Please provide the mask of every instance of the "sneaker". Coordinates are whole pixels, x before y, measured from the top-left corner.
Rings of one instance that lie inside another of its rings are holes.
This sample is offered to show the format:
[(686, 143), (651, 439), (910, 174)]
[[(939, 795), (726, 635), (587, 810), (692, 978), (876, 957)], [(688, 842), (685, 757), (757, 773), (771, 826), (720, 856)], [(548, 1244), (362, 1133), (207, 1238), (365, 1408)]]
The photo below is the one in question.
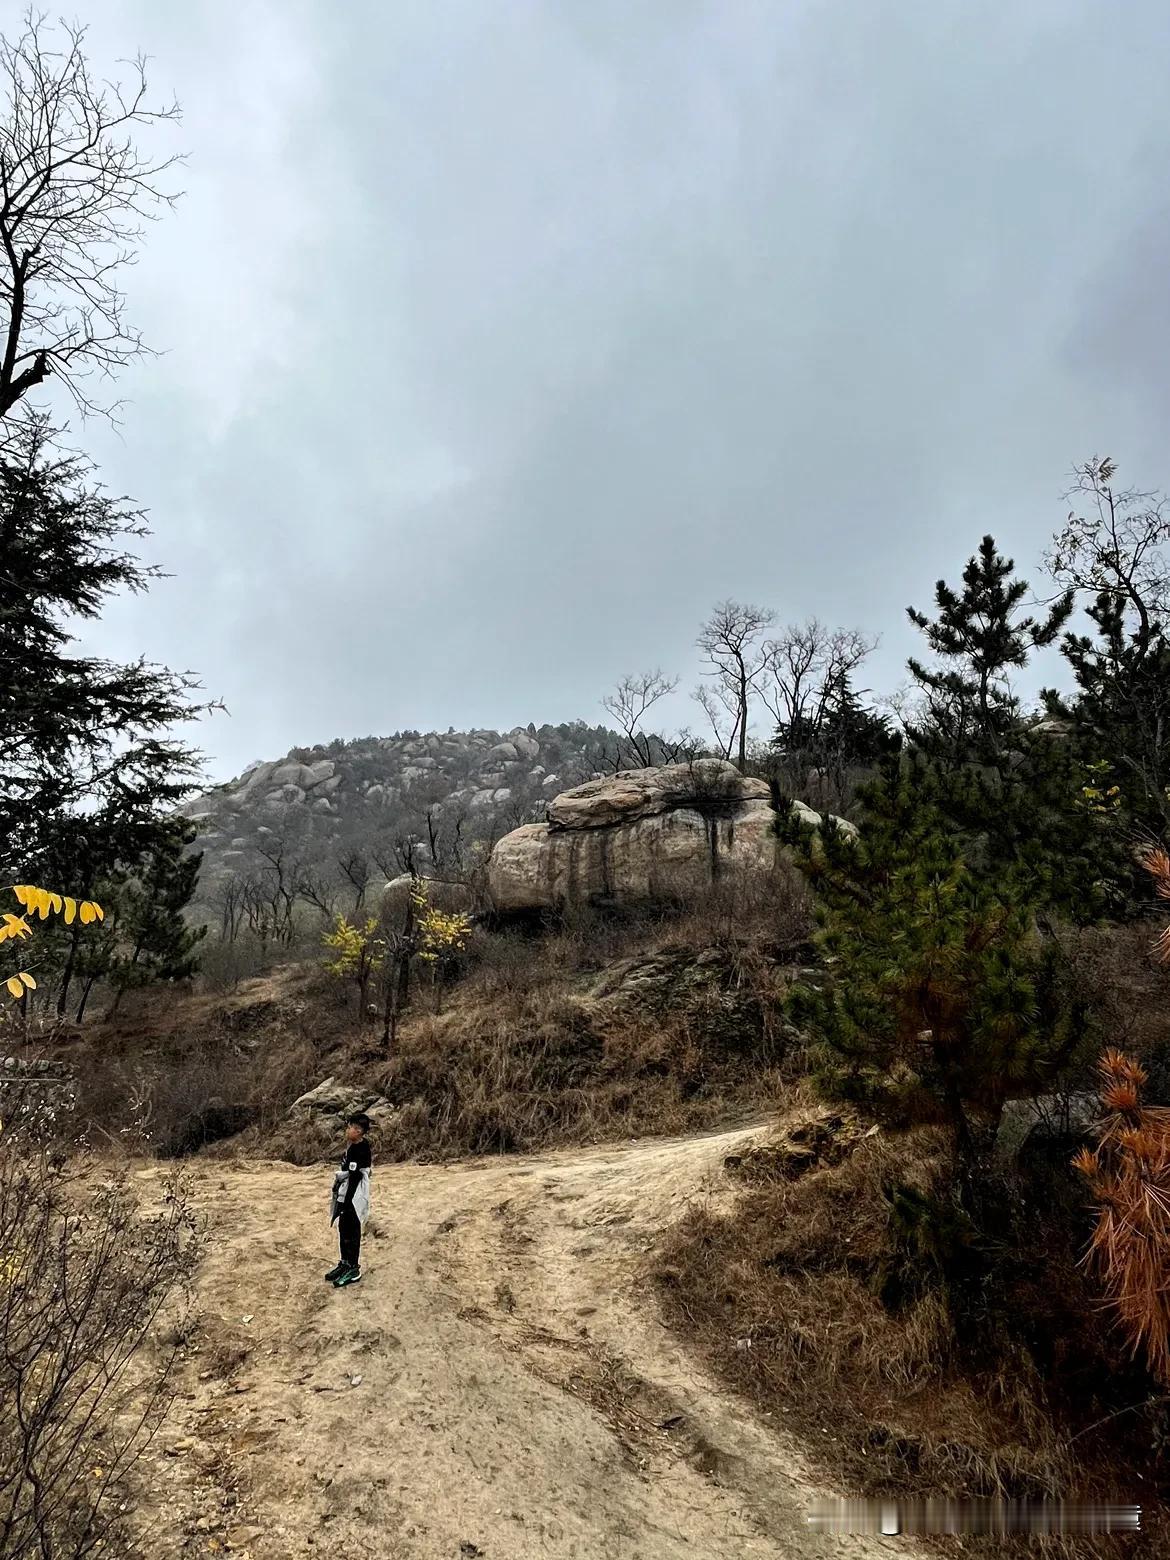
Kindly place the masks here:
[(335, 1267), (325, 1274), (325, 1280), (328, 1282), (334, 1282), (347, 1270), (347, 1263), (340, 1261)]
[(335, 1288), (341, 1288), (359, 1282), (362, 1276), (361, 1267), (347, 1267), (332, 1283)]

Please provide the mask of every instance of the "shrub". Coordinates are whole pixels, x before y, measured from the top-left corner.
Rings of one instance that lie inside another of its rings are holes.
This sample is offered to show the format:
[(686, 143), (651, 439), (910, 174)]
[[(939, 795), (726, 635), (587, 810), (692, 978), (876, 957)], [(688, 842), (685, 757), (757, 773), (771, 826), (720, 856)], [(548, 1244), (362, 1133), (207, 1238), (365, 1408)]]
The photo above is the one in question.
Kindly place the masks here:
[(116, 1181), (88, 1191), (66, 1178), (37, 1146), (40, 1135), (35, 1109), (0, 1137), (0, 1552), (11, 1560), (26, 1556), (79, 1560), (114, 1539), (129, 1475), (166, 1413), (174, 1352), (143, 1349), (166, 1305), (182, 1295), (198, 1253), (192, 1216), (180, 1192), (172, 1188), (158, 1217), (145, 1218), (126, 1184)]

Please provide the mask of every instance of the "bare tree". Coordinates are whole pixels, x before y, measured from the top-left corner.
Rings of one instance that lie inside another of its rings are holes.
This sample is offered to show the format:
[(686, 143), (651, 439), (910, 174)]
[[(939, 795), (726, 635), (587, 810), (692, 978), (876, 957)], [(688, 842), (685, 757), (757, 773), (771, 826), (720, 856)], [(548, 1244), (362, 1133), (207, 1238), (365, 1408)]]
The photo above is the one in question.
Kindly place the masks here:
[(1075, 482), (1066, 497), (1086, 504), (1084, 515), (1071, 510), (1045, 559), (1050, 571), (1062, 587), (1096, 598), (1104, 593), (1119, 600), (1134, 624), (1135, 648), (1143, 655), (1151, 644), (1157, 626), (1170, 618), (1170, 521), (1164, 496), (1133, 488), (1118, 491), (1112, 486), (1117, 467), (1110, 458), (1095, 458), (1074, 469)]
[(380, 837), (371, 847), (371, 858), (383, 880), (388, 881), (400, 875), (402, 869), (393, 843)]
[(691, 696), (702, 708), (711, 728), (718, 754), (724, 759), (729, 759), (733, 750), (738, 726), (738, 702), (728, 698), (727, 691), (718, 685), (699, 684)]
[(399, 874), (406, 874), (413, 878), (423, 877), (428, 853), (421, 831), (421, 821), (406, 819), (395, 835), (391, 843)]
[(258, 872), (253, 872), (240, 880), (240, 903), (243, 923), (260, 945), (262, 956), (266, 958), (269, 943), (275, 936), (274, 920), (268, 881)]
[(778, 638), (768, 641), (766, 674), (760, 680), (760, 696), (779, 728), (797, 737), (818, 732), (865, 659), (876, 648), (877, 640), (853, 629), (830, 629), (813, 617), (804, 624), (789, 626)]
[(417, 950), (418, 930), (414, 886), (404, 897), (401, 906), (384, 905), (380, 927), (378, 944), (381, 961), (379, 972), (379, 1002), (382, 1024), (382, 1043), (387, 1054), (394, 1054), (399, 1016), (409, 1003), (413, 956)]
[(662, 761), (667, 764), (692, 763), (705, 752), (705, 742), (686, 727), (673, 736), (660, 738), (662, 749)]
[(121, 272), (133, 260), (144, 222), (172, 204), (177, 196), (164, 187), (179, 157), (152, 160), (139, 154), (135, 133), (179, 118), (178, 106), (150, 107), (143, 56), (133, 61), (129, 85), (94, 80), (83, 52), (86, 28), (62, 25), (60, 46), (42, 18), (30, 10), (16, 39), (0, 38), (0, 76), (6, 100), (0, 135), (0, 420), (51, 374), (59, 376), (82, 412), (100, 410), (86, 387), (94, 374), (109, 376), (147, 350), (139, 333), (125, 322)]
[(294, 842), (284, 832), (265, 836), (255, 848), (266, 864), (260, 871), (257, 887), (268, 914), (272, 935), (278, 943), (291, 944), (294, 935), (296, 902), (302, 897), (305, 880), (304, 866)]
[[(695, 694), (704, 708), (728, 758), (734, 751), (740, 772), (746, 771), (748, 730), (750, 722), (751, 703), (769, 663), (768, 649), (763, 636), (776, 617), (770, 610), (728, 600), (719, 604), (700, 632), (698, 643), (707, 664), (707, 692), (714, 692), (714, 700)], [(731, 718), (729, 728), (721, 715)]]
[(313, 908), (317, 909), (326, 921), (332, 922), (337, 914), (337, 902), (341, 886), (322, 869), (305, 867), (301, 872), (297, 884), (297, 897)]
[(878, 741), (881, 719), (859, 705), (852, 679), (878, 641), (854, 629), (831, 629), (816, 619), (790, 626), (768, 643), (768, 669), (760, 684), (760, 697), (776, 724), (769, 766), (791, 793), (815, 795), (820, 804), (846, 805), (850, 769), (869, 762), (869, 748)]
[(350, 885), (355, 895), (353, 912), (356, 916), (362, 909), (373, 873), (373, 862), (362, 850), (351, 848), (338, 858), (337, 865), (342, 878)]
[(651, 767), (660, 753), (660, 745), (640, 728), (650, 709), (678, 687), (678, 678), (666, 678), (658, 668), (651, 671), (624, 676), (614, 691), (603, 699), (602, 705), (615, 721), (625, 743), (624, 754), (619, 746), (619, 762), (624, 758), (632, 758), (635, 763), (623, 767)]
[(445, 793), (444, 798), (427, 806), (423, 821), (433, 874), (440, 879), (462, 882), (468, 869), (467, 849), (470, 818), (465, 799)]
[(221, 941), (234, 942), (238, 935), (244, 918), (246, 893), (244, 879), (234, 873), (218, 883), (211, 900), (212, 907), (219, 912)]
[(126, 1553), (126, 1535), (118, 1512), (127, 1510), (136, 1466), (165, 1420), (178, 1372), (186, 1294), (200, 1258), (197, 1222), (180, 1188), (171, 1186), (161, 1216), (146, 1216), (126, 1178), (82, 1194), (45, 1143), (54, 1128), (47, 1109), (32, 1107), (25, 1120), (15, 1120), (7, 1097), (0, 1157), (0, 1252), (4, 1252), (0, 1322), (0, 1553), (11, 1559), (78, 1560), (101, 1552)]

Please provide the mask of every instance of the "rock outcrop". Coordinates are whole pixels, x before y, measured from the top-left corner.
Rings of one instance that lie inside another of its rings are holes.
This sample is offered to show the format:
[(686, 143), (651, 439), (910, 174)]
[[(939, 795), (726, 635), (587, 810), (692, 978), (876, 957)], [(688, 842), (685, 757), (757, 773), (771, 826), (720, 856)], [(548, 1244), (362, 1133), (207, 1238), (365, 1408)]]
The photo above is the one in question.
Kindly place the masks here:
[(626, 771), (596, 779), (562, 793), (549, 803), (545, 822), (524, 825), (499, 840), (489, 861), (489, 889), (495, 908), (503, 913), (560, 909), (573, 904), (629, 904), (687, 899), (729, 873), (774, 870), (781, 856), (768, 784), (740, 774), (734, 766), (720, 760), (698, 760), (693, 763)]
[(385, 1127), (394, 1113), (394, 1108), (379, 1092), (330, 1077), (297, 1099), (290, 1108), (288, 1114), (290, 1122), (307, 1124), (339, 1136), (349, 1115), (361, 1111), (367, 1114), (373, 1128)]
[(550, 796), (601, 773), (620, 749), (620, 738), (603, 728), (573, 723), (499, 731), (406, 733), (293, 749), (283, 758), (254, 763), (238, 777), (191, 799), (178, 810), (196, 826), (193, 848), (203, 853), (198, 913), (215, 916), (224, 880), (254, 876), (264, 881), (272, 872), (272, 847), (283, 845), (283, 862), (341, 889), (340, 906), (349, 899), (349, 888), (339, 876), (339, 860), (376, 862), (394, 856), (394, 841), (410, 841), (414, 867), (427, 876), (452, 877), (509, 827), (542, 817)]

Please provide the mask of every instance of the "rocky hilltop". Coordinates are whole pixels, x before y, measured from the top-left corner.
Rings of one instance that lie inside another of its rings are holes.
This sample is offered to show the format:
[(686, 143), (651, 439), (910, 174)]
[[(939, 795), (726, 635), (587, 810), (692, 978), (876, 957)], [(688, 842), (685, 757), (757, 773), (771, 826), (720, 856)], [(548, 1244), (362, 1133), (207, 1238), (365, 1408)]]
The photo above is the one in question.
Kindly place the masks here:
[(609, 729), (578, 723), (439, 733), (407, 732), (295, 749), (278, 759), (253, 763), (241, 775), (190, 800), (182, 810), (199, 831), (193, 846), (204, 854), (199, 901), (206, 909), (225, 880), (265, 869), (274, 852), (282, 852), (300, 868), (335, 877), (342, 861), (362, 855), (378, 873), (390, 878), (411, 863), (422, 872), (464, 869), (508, 831), (543, 816), (550, 799), (614, 767), (620, 740)]
[(691, 763), (626, 771), (593, 780), (556, 796), (547, 807), (545, 819), (518, 827), (495, 845), (490, 858), (489, 886), (497, 910), (556, 909), (571, 903), (650, 902), (686, 898), (730, 869), (770, 869), (776, 861), (775, 821), (766, 781), (740, 775), (735, 766), (713, 758)]

